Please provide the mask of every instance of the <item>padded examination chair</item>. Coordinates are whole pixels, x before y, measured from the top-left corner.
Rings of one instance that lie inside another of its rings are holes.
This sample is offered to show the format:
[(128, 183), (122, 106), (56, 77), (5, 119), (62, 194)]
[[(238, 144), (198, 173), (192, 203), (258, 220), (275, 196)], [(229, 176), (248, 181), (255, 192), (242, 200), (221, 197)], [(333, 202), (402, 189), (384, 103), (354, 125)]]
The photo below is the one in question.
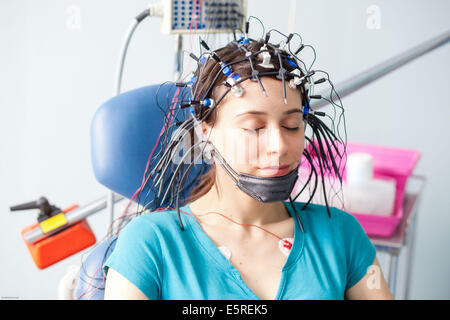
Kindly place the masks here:
[[(164, 114), (161, 109), (166, 110), (178, 88), (172, 85), (153, 85), (136, 89), (123, 93), (108, 100), (97, 110), (91, 123), (91, 159), (96, 179), (109, 189), (130, 199), (141, 184), (149, 156), (156, 143), (164, 123)], [(100, 300), (104, 298), (104, 287), (102, 266), (115, 247), (116, 237), (111, 236), (92, 250), (81, 267), (78, 281), (74, 294), (75, 298)], [(189, 98), (187, 88), (180, 88), (178, 94), (178, 100), (185, 101)], [(191, 187), (184, 190), (180, 196), (182, 200), (196, 184), (188, 178), (186, 183), (190, 183)], [(183, 121), (185, 112), (178, 108), (174, 111), (177, 117), (176, 121)], [(190, 177), (195, 176), (203, 167), (195, 165), (190, 173)], [(143, 202), (145, 197), (141, 197), (139, 204), (144, 205), (153, 199), (153, 193)], [(147, 194), (148, 189), (143, 188), (142, 193)], [(154, 154), (159, 152), (157, 148)]]

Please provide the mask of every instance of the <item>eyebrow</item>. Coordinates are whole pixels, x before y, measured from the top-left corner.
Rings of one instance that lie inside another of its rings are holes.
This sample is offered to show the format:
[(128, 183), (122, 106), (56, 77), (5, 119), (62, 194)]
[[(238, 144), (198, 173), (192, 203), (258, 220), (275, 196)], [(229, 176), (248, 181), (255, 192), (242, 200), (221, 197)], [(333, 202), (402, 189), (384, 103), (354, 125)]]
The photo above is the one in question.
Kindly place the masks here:
[[(235, 116), (235, 118), (239, 117), (240, 116), (249, 114), (260, 115), (267, 115), (267, 113), (262, 111), (250, 110), (252, 111), (246, 111), (248, 112), (241, 113)], [(295, 113), (301, 113), (303, 112), (299, 109), (293, 109), (283, 112), (284, 115)]]

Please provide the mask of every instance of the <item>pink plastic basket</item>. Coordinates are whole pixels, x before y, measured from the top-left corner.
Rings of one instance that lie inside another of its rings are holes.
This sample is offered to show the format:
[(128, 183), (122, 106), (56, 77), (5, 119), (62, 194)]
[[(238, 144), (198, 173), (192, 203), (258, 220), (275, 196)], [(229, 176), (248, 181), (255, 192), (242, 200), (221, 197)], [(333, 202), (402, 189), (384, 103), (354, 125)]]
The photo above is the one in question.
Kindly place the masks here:
[[(393, 214), (392, 216), (384, 216), (369, 214), (350, 212), (359, 222), (368, 235), (380, 237), (390, 237), (396, 229), (403, 215), (403, 202), (406, 184), (408, 178), (411, 174), (421, 155), (419, 151), (415, 150), (355, 143), (347, 143), (346, 155), (356, 152), (362, 152), (369, 153), (373, 158), (373, 164), (374, 178), (382, 179), (387, 177), (396, 179), (396, 191)], [(347, 160), (345, 156), (341, 165), (341, 175), (344, 181), (346, 181), (346, 170), (343, 162)], [(309, 162), (303, 157), (301, 168), (310, 168)], [(306, 148), (315, 159), (314, 152), (309, 144)], [(343, 145), (338, 145), (339, 153), (343, 153)], [(313, 141), (313, 143), (317, 146), (317, 141)], [(317, 159), (313, 161), (316, 164)]]

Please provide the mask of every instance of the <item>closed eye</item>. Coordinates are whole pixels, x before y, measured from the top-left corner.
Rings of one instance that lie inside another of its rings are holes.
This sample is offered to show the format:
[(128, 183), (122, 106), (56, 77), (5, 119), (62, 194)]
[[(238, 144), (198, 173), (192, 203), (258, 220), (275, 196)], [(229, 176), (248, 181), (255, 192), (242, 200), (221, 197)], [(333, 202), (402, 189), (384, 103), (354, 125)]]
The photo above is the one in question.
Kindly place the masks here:
[[(246, 132), (251, 133), (255, 133), (259, 132), (265, 128), (263, 127), (260, 128), (252, 129), (241, 128)], [(300, 127), (282, 127), (285, 129), (291, 131), (296, 131), (300, 129)]]

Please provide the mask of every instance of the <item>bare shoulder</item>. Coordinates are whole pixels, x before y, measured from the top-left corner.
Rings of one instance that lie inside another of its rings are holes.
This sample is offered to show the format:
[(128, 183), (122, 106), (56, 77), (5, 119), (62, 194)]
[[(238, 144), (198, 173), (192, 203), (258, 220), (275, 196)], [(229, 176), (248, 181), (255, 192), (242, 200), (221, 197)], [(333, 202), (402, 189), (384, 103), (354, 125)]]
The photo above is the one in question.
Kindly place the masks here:
[(118, 272), (111, 268), (109, 268), (108, 271), (105, 285), (105, 289), (104, 300), (149, 300), (145, 294), (137, 288), (134, 284), (124, 277)]

